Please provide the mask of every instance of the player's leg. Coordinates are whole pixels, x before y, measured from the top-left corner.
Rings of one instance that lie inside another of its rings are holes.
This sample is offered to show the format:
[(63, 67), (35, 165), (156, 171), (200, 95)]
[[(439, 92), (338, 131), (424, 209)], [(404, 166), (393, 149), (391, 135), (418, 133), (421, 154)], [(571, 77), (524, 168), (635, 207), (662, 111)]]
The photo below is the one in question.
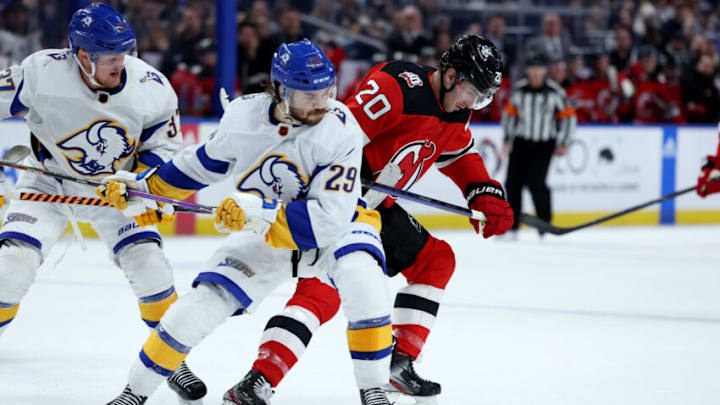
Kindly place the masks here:
[(344, 315), (348, 320), (347, 336), (349, 349), (353, 364), (357, 386), (360, 390), (362, 404), (390, 404), (382, 390), (388, 385), (392, 345), (391, 311), (392, 305), (387, 286), (387, 279), (377, 258), (362, 249), (344, 255), (339, 258), (330, 275), (339, 292)]
[(534, 156), (529, 160), (528, 187), (531, 194), (538, 218), (542, 219), (549, 223), (552, 215), (551, 210), (551, 193), (546, 181), (551, 160), (555, 150), (555, 141), (541, 142), (536, 144)]
[(393, 276), (400, 270), (409, 283), (396, 294), (392, 319), (394, 336), (397, 342), (393, 353), (391, 369), (391, 383), (397, 390), (410, 395), (428, 397), (438, 395), (441, 391), (440, 384), (420, 378), (415, 371), (413, 363), (421, 352), (436, 318), (444, 290), (454, 271), (455, 265), (454, 253), (447, 243), (432, 236), (409, 214), (396, 204), (391, 207), (380, 209), (383, 221), (382, 239), (387, 258), (388, 274)]
[(512, 150), (509, 155), (507, 176), (505, 185), (506, 187), (508, 202), (513, 210), (515, 218), (512, 227), (513, 232), (518, 230), (520, 223), (519, 218), (522, 211), (522, 189), (527, 181), (528, 169), (527, 157), (525, 151), (526, 141), (518, 138), (514, 140)]
[(211, 257), (209, 263), (217, 263), (209, 269), (198, 274), (193, 284), (195, 288), (182, 296), (167, 310), (143, 347), (131, 371), (126, 390), (109, 404), (115, 405), (126, 404), (122, 401), (144, 401), (164, 379), (170, 376), (179, 368), (191, 349), (228, 317), (253, 310), (264, 297), (283, 280), (281, 271), (276, 264), (281, 259), (289, 262), (289, 253), (269, 247), (263, 239), (252, 233), (234, 233), (227, 237), (220, 248)]
[(268, 391), (277, 386), (301, 357), (311, 340), (313, 333), (336, 314), (340, 305), (340, 298), (335, 288), (317, 278), (303, 278), (298, 281), (295, 292), (281, 313), (272, 317), (266, 325), (258, 352), (258, 356), (251, 369), (240, 382), (226, 392), (224, 398), (227, 404), (263, 404)]
[[(94, 229), (112, 252), (115, 262), (122, 270), (133, 292), (137, 296), (141, 319), (151, 328), (155, 328), (159, 321), (170, 306), (178, 297), (174, 287), (172, 271), (161, 247), (162, 241), (156, 227), (139, 227), (132, 218), (125, 217), (119, 211), (100, 212), (96, 209), (92, 216)], [(182, 399), (190, 401), (200, 399), (206, 395), (208, 387), (188, 367), (184, 362), (167, 380), (168, 384)]]
[(14, 200), (9, 203), (3, 222), (3, 226), (0, 232), (0, 336), (9, 328), (11, 321), (16, 317), (20, 302), (28, 291), (35, 278), (36, 272), (65, 227), (68, 220), (48, 204), (42, 204), (24, 201)]
[(298, 281), (295, 293), (287, 303), (282, 312), (272, 317), (266, 325), (258, 352), (258, 357), (251, 368), (261, 373), (273, 387), (277, 387), (284, 377), (300, 358), (309, 344), (313, 334), (320, 326), (334, 317), (340, 307), (340, 299), (336, 289), (316, 278), (303, 278)]
[(178, 370), (192, 348), (235, 312), (242, 308), (239, 302), (226, 288), (214, 283), (200, 283), (197, 287), (181, 297), (170, 307), (144, 344), (131, 369), (125, 390), (107, 405), (142, 404), (157, 388), (165, 380)]

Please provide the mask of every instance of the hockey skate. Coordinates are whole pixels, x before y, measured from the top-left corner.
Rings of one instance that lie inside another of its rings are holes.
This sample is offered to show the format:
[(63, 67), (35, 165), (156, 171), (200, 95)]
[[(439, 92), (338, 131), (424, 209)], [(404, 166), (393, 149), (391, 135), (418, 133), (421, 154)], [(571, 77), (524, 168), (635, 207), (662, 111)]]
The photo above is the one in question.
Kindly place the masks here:
[(223, 405), (269, 405), (269, 402), (274, 392), (271, 385), (260, 371), (255, 370), (251, 370), (241, 381), (226, 392), (223, 397)]
[(360, 393), (361, 401), (362, 405), (392, 405), (388, 398), (385, 391), (380, 388), (371, 388), (369, 389), (360, 389)]
[(107, 405), (142, 405), (147, 401), (147, 397), (137, 395), (133, 393), (129, 386), (127, 386), (120, 395), (108, 403)]
[(167, 382), (170, 388), (177, 393), (179, 402), (180, 405), (202, 405), (203, 403), (202, 398), (206, 395), (207, 391), (206, 385), (189, 369), (184, 361), (180, 366), (167, 380)]
[(387, 388), (388, 396), (395, 402), (401, 397), (406, 396), (415, 401), (415, 404), (430, 405), (436, 405), (438, 396), (441, 392), (441, 387), (438, 383), (421, 378), (414, 369), (414, 361), (412, 357), (402, 353), (394, 352), (392, 356), (390, 376), (390, 383)]

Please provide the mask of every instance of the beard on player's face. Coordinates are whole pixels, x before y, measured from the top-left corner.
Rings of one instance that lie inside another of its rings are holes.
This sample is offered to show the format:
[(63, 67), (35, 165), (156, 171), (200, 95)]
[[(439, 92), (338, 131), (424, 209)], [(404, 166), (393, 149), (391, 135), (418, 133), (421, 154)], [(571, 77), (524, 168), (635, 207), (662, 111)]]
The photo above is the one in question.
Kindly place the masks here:
[(315, 125), (319, 123), (323, 118), (326, 112), (327, 112), (327, 108), (321, 108), (308, 110), (291, 107), (290, 110), (290, 116), (297, 121), (302, 124), (309, 125)]

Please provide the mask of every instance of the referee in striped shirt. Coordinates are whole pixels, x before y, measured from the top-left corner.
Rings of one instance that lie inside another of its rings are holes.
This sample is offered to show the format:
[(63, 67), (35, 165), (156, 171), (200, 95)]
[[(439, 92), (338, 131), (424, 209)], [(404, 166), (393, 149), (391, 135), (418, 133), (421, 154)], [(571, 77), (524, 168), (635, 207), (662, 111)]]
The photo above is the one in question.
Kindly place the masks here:
[(526, 65), (527, 77), (517, 82), (513, 90), (510, 100), (503, 111), (504, 149), (505, 156), (510, 149), (506, 187), (508, 200), (515, 214), (514, 231), (518, 229), (522, 202), (521, 193), (523, 186), (528, 186), (538, 217), (548, 222), (551, 220), (551, 195), (546, 179), (553, 154), (566, 155), (569, 142), (575, 130), (576, 120), (574, 109), (569, 105), (565, 92), (558, 84), (547, 77), (548, 61), (544, 53), (539, 52), (529, 56)]

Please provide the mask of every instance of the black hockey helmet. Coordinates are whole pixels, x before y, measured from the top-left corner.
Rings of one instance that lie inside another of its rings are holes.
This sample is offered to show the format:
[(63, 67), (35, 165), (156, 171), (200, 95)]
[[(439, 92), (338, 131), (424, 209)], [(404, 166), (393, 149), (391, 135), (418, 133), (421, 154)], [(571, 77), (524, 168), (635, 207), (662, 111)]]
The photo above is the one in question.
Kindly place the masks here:
[(501, 55), (494, 44), (487, 39), (478, 35), (471, 34), (460, 36), (441, 57), (440, 67), (443, 72), (452, 67), (457, 71), (459, 80), (468, 80), (480, 91), (489, 95), (494, 94), (500, 87), (502, 80), (503, 63)]

